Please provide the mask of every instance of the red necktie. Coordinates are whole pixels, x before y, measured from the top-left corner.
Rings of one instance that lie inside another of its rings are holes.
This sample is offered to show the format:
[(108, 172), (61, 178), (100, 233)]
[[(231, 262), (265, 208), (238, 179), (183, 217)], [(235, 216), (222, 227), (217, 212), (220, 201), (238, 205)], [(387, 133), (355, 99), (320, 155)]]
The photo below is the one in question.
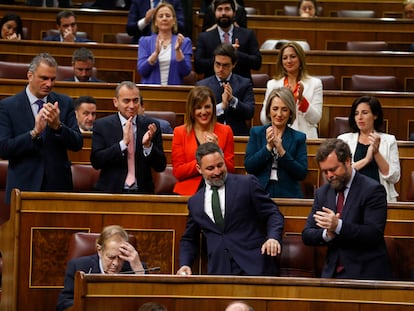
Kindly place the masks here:
[(223, 36), (224, 36), (224, 43), (230, 43), (229, 36), (229, 35), (226, 31)]
[(132, 138), (127, 148), (127, 157), (128, 171), (127, 176), (125, 182), (128, 186), (132, 186), (135, 182), (135, 155), (134, 157), (135, 149), (135, 141), (133, 131), (133, 127), (131, 124), (131, 134)]
[[(337, 203), (337, 213), (340, 213), (342, 219), (342, 213), (344, 201), (344, 191), (340, 191), (338, 192)], [(340, 273), (344, 268), (342, 264), (341, 263), (340, 259), (338, 256), (338, 260), (336, 268), (336, 273)]]
[(337, 213), (340, 213), (342, 216), (342, 212), (344, 201), (344, 191), (340, 191), (338, 192), (337, 205)]

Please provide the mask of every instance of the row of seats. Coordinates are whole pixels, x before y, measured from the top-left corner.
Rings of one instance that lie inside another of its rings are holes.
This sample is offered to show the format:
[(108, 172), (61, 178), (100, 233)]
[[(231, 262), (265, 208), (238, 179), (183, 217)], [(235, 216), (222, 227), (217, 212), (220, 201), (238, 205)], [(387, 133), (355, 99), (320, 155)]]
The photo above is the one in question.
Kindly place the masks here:
[[(389, 51), (390, 49), (388, 43), (384, 41), (347, 41), (345, 47), (345, 51)], [(261, 45), (260, 50), (269, 50), (280, 49), (285, 43), (291, 41), (286, 39), (268, 39)], [(309, 44), (307, 41), (300, 40), (293, 40), (297, 43), (306, 51), (312, 50)]]
[[(381, 76), (359, 75), (353, 75), (350, 84), (350, 90), (357, 91), (402, 91), (402, 87), (400, 82), (396, 76)], [(30, 64), (24, 63), (0, 61), (0, 78), (13, 79), (26, 79), (29, 65)], [(267, 82), (270, 78), (268, 74), (259, 73), (255, 74), (252, 74), (253, 87), (260, 88), (266, 88)], [(73, 70), (72, 66), (58, 66), (56, 81), (62, 81), (73, 76)], [(335, 76), (331, 75), (327, 75), (323, 76), (316, 76), (321, 79), (325, 90), (333, 90), (338, 89), (335, 80)], [(193, 71), (193, 74), (188, 76), (186, 80), (186, 85), (194, 85), (196, 81), (196, 76)], [(94, 66), (92, 76), (97, 78), (97, 68)]]

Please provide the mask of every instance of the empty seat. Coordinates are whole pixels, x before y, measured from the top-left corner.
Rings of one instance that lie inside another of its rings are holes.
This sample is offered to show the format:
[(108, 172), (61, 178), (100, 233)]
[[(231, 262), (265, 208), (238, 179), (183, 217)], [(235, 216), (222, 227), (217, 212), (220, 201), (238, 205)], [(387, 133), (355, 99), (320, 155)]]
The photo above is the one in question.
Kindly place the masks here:
[(350, 132), (349, 122), (348, 121), (348, 117), (344, 117), (338, 116), (339, 117), (334, 117), (333, 123), (331, 127), (330, 136), (330, 138), (334, 138), (340, 135), (341, 134), (348, 132)]
[[(95, 233), (77, 232), (72, 235), (69, 244), (67, 257), (67, 261), (71, 260), (71, 259), (95, 254), (97, 252), (96, 245), (96, 241), (100, 234), (101, 233)], [(136, 236), (129, 234), (129, 243), (136, 248), (137, 247)]]
[(154, 185), (154, 193), (157, 194), (174, 194), (173, 190), (176, 182), (176, 179), (172, 171), (172, 166), (167, 166), (165, 170), (162, 172), (157, 172), (153, 170), (152, 169), (152, 174)]
[(258, 88), (266, 88), (267, 86), (267, 81), (269, 81), (269, 75), (265, 73), (260, 73), (262, 74), (252, 74), (252, 79), (253, 87)]
[(257, 9), (253, 7), (244, 7), (245, 10), (248, 15), (253, 15), (257, 14)]
[(146, 115), (152, 118), (162, 119), (165, 120), (169, 122), (172, 129), (174, 129), (176, 122), (176, 113), (172, 111), (149, 111), (145, 110), (145, 115)]
[(279, 39), (281, 40), (275, 39), (268, 39), (261, 45), (260, 49), (265, 50), (269, 50), (280, 49), (284, 44), (288, 42), (293, 41), (299, 44), (304, 49), (302, 50), (308, 51), (310, 50), (310, 46), (308, 42), (303, 40), (293, 40)]
[(382, 76), (360, 75), (352, 75), (350, 89), (354, 91), (401, 91), (400, 84), (396, 76)]
[(11, 79), (27, 79), (27, 74), (29, 66), (29, 64), (27, 63), (11, 62), (4, 61), (0, 61), (0, 78)]
[(132, 38), (128, 33), (116, 33), (115, 35), (115, 39), (116, 43), (123, 44), (131, 44)]
[(374, 18), (375, 16), (375, 11), (371, 10), (339, 10), (337, 13), (338, 18), (339, 17), (350, 18)]
[(313, 247), (304, 245), (301, 236), (295, 236), (285, 236), (283, 239), (281, 256), (280, 257), (280, 276), (305, 277), (316, 277), (315, 254), (315, 248)]
[(95, 191), (95, 185), (99, 177), (100, 171), (93, 168), (92, 165), (86, 164), (72, 164), (71, 168), (74, 191), (77, 192), (91, 192)]
[(323, 75), (319, 76), (313, 76), (320, 79), (322, 83), (323, 87), (323, 90), (337, 90), (338, 88), (336, 85), (336, 81), (335, 76), (331, 75)]
[(351, 51), (383, 51), (388, 49), (388, 45), (387, 42), (383, 41), (348, 41), (346, 45), (346, 50)]

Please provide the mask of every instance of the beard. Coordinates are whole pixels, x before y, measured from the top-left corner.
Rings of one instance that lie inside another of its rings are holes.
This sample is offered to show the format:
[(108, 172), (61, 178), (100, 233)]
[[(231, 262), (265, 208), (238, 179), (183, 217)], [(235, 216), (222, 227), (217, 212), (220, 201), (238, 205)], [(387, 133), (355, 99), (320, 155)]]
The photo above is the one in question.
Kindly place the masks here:
[[(223, 186), (227, 177), (227, 172), (224, 172), (220, 175), (222, 176), (215, 176), (217, 177), (213, 179), (211, 178), (205, 178), (205, 182), (211, 186), (219, 187)], [(216, 178), (219, 177), (221, 178)]]
[(342, 191), (346, 188), (346, 184), (347, 184), (351, 176), (347, 171), (345, 174), (338, 176), (334, 176), (336, 177), (332, 178), (329, 180), (328, 181), (332, 188), (333, 188), (337, 191)]
[(233, 22), (233, 18), (226, 16), (225, 16), (217, 19), (217, 25), (221, 28), (226, 28), (230, 27)]

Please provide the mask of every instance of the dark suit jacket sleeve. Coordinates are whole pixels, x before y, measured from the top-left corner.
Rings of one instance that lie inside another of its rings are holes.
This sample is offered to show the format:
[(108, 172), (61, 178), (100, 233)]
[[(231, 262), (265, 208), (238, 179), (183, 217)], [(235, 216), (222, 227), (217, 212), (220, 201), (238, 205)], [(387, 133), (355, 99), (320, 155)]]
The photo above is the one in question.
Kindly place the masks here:
[(248, 120), (252, 118), (254, 114), (255, 101), (252, 84), (249, 79), (238, 76), (235, 80), (235, 85), (232, 85), (233, 91), (233, 96), (238, 97), (238, 103), (235, 109), (229, 106), (229, 110), (234, 110), (235, 115), (244, 120)]
[(235, 28), (233, 42), (237, 38), (239, 41), (240, 47), (238, 50), (238, 60), (237, 67), (244, 67), (249, 68), (255, 70), (259, 70), (261, 66), (262, 60), (261, 54), (259, 48), (258, 42), (254, 33), (252, 30), (244, 28)]
[(284, 216), (280, 211), (278, 207), (270, 197), (268, 193), (261, 187), (257, 178), (252, 175), (248, 175), (250, 178), (250, 183), (251, 195), (254, 206), (263, 222), (266, 224), (267, 232), (267, 239), (272, 238), (278, 240), (281, 245), (284, 226)]
[(213, 68), (214, 60), (213, 53), (214, 49), (220, 42), (217, 28), (207, 32), (203, 32), (198, 35), (197, 43), (195, 51), (194, 60), (194, 65), (196, 73), (204, 73), (206, 77), (212, 75), (214, 72)]
[(136, 42), (140, 36), (144, 35), (148, 35), (150, 32), (150, 24), (145, 27), (142, 31), (139, 29), (137, 24), (140, 19), (144, 17), (147, 11), (149, 10), (150, 6), (149, 0), (132, 0), (129, 12), (128, 17), (126, 28), (126, 32), (131, 36), (136, 37)]

